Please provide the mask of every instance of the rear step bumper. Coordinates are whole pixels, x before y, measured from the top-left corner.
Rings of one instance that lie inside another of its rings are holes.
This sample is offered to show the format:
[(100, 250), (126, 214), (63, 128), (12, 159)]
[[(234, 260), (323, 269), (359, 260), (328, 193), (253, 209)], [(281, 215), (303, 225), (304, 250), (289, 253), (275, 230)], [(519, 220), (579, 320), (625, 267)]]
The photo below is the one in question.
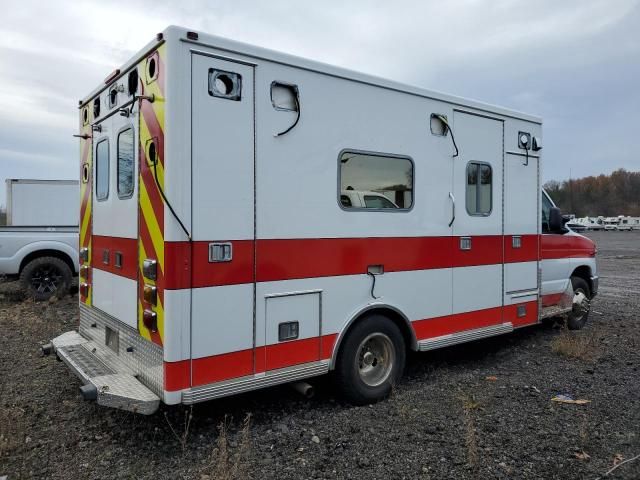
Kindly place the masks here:
[(148, 415), (153, 413), (159, 408), (160, 398), (136, 378), (133, 373), (117, 371), (100, 358), (98, 354), (100, 347), (94, 342), (85, 338), (75, 331), (70, 331), (59, 336), (51, 341), (52, 348), (58, 358), (64, 362), (81, 380), (85, 386), (83, 390), (83, 396), (87, 399), (96, 394), (97, 404)]

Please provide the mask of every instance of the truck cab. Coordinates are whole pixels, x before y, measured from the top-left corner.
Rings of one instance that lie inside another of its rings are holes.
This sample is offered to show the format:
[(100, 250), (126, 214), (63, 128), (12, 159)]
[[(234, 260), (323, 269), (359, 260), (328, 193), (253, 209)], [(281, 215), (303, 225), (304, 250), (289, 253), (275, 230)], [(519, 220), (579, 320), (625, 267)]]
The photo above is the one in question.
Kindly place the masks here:
[(567, 326), (571, 329), (581, 329), (586, 322), (589, 314), (591, 300), (598, 292), (598, 277), (595, 257), (597, 250), (595, 243), (590, 239), (565, 227), (565, 221), (547, 192), (543, 190), (541, 201), (541, 242), (540, 249), (542, 282), (541, 287), (542, 317), (553, 317), (560, 310), (571, 306), (571, 310), (568, 314)]

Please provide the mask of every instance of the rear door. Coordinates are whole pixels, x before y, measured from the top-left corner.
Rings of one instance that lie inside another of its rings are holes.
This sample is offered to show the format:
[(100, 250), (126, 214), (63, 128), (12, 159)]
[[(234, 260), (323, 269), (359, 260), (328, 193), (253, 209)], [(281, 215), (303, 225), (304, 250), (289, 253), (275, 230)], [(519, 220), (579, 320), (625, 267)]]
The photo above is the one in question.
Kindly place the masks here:
[(456, 215), (452, 227), (453, 241), (453, 312), (461, 330), (501, 323), (503, 259), (502, 236), (502, 204), (503, 122), (499, 120), (458, 111), (454, 113), (453, 129), (460, 154), (453, 161), (453, 189), (456, 206)]
[[(93, 172), (93, 230), (92, 245), (93, 305), (106, 313), (132, 327), (137, 329), (138, 195), (138, 188), (136, 180), (138, 173), (137, 157), (138, 127), (135, 115), (115, 112), (95, 126), (93, 136), (94, 159)], [(119, 109), (118, 104), (127, 100), (124, 93), (118, 92), (112, 95), (103, 95), (103, 104), (113, 110)]]

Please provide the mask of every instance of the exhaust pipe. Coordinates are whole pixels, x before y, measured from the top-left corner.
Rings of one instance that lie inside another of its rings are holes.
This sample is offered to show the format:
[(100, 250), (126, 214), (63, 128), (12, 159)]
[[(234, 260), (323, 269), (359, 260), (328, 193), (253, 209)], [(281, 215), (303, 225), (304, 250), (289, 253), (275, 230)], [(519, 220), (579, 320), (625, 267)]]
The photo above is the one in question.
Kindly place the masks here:
[(290, 387), (294, 389), (295, 391), (299, 393), (307, 399), (312, 399), (315, 393), (313, 386), (307, 383), (308, 382), (298, 381), (299, 382), (289, 383)]
[(88, 384), (80, 387), (80, 392), (82, 396), (85, 401), (93, 401), (97, 400), (98, 394), (96, 386), (92, 384)]

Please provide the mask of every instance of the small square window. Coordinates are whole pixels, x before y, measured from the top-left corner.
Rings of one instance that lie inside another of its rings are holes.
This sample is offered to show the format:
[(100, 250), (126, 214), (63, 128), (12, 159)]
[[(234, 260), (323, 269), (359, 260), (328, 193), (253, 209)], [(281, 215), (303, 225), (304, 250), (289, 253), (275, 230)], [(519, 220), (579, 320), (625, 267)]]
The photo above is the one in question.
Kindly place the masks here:
[(96, 189), (96, 197), (99, 201), (107, 199), (109, 194), (109, 144), (107, 139), (103, 139), (97, 144), (96, 151), (96, 173), (95, 177)]
[(476, 162), (468, 162), (466, 173), (467, 178), (466, 185), (466, 208), (469, 215), (476, 216), (486, 216), (490, 215), (492, 208), (492, 169), (490, 165), (486, 163)]

